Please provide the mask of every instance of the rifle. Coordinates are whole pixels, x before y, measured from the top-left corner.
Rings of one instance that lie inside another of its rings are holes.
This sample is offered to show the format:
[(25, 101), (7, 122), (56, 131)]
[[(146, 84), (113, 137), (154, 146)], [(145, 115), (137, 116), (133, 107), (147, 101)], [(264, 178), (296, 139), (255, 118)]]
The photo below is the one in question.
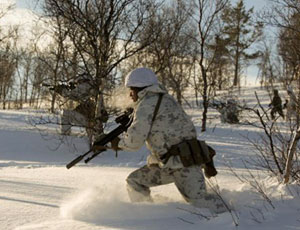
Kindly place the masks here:
[[(133, 110), (132, 108), (128, 108), (122, 115), (118, 116), (115, 120), (116, 123), (120, 124), (119, 126), (107, 134), (105, 135), (99, 140), (92, 145), (104, 146), (122, 133), (126, 131), (131, 124), (133, 119), (133, 116), (129, 116), (132, 114)], [(79, 156), (65, 166), (67, 167), (65, 168), (69, 169), (82, 160), (90, 153), (94, 150), (91, 149), (90, 150), (83, 154)], [(102, 152), (107, 150), (106, 149), (105, 147), (103, 150), (100, 150), (94, 153), (89, 157), (84, 160), (85, 163), (87, 163)]]
[(209, 106), (210, 106), (215, 109), (219, 111), (219, 110), (223, 109), (226, 105), (226, 103), (222, 101), (214, 100), (211, 102), (209, 102)]
[(64, 89), (71, 90), (75, 88), (76, 87), (74, 83), (72, 82), (68, 83), (59, 83), (56, 85), (51, 85), (46, 83), (42, 83), (42, 86), (46, 87), (50, 90), (51, 90), (55, 91), (60, 92)]
[(52, 85), (46, 83), (42, 83), (42, 86), (45, 87), (46, 87), (50, 90), (54, 90), (56, 88), (54, 87), (56, 86)]

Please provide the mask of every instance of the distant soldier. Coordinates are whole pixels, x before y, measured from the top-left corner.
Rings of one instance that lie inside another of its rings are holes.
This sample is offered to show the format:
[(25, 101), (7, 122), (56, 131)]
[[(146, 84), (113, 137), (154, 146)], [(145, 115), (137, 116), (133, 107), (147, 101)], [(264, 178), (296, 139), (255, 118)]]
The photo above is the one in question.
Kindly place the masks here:
[(236, 100), (232, 99), (228, 99), (226, 103), (222, 103), (215, 108), (220, 112), (221, 116), (221, 122), (224, 123), (236, 124), (239, 123), (239, 113), (238, 104)]
[(275, 119), (275, 114), (278, 113), (283, 119), (284, 117), (284, 116), (282, 108), (282, 101), (280, 97), (277, 89), (274, 89), (273, 91), (274, 95), (272, 100), (270, 104), (269, 103), (269, 107), (271, 107), (271, 118), (274, 119)]
[(230, 100), (227, 100), (226, 111), (227, 116), (226, 119), (227, 123), (234, 124), (240, 123), (239, 122), (238, 114), (239, 115), (238, 105), (236, 101), (237, 100), (232, 99), (228, 99)]

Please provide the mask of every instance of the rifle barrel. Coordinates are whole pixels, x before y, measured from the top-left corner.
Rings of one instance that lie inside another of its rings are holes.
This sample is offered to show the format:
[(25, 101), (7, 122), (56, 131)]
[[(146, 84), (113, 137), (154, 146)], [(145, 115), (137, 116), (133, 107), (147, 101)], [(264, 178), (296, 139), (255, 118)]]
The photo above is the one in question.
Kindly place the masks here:
[(67, 167), (65, 168), (69, 169), (82, 160), (85, 156), (89, 154), (92, 150), (90, 150), (84, 154), (79, 156), (65, 166)]
[(83, 161), (86, 163), (87, 163), (102, 152), (106, 151), (106, 149), (102, 150), (100, 150), (98, 151), (88, 158)]

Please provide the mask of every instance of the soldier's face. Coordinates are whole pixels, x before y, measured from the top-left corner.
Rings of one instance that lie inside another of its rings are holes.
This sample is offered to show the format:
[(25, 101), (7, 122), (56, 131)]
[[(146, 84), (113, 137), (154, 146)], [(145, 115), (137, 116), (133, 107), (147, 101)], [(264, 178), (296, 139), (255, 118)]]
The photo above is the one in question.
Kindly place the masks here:
[(134, 103), (135, 102), (138, 100), (138, 90), (134, 88), (130, 88), (130, 96)]

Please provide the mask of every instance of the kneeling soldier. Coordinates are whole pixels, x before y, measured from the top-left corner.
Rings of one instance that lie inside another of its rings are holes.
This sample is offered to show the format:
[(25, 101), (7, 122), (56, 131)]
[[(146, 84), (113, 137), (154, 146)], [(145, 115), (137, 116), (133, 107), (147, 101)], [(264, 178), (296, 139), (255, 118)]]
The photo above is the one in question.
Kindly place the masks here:
[(226, 211), (225, 207), (221, 199), (216, 195), (207, 193), (205, 181), (202, 170), (203, 166), (207, 176), (213, 176), (217, 173), (213, 165), (212, 158), (214, 151), (206, 145), (204, 141), (198, 141), (195, 128), (192, 122), (182, 108), (158, 81), (156, 76), (150, 69), (144, 68), (139, 68), (132, 71), (125, 79), (125, 86), (130, 88), (130, 96), (136, 104), (134, 112), (134, 118), (132, 123), (123, 137), (112, 142), (112, 146), (115, 150), (122, 149), (130, 151), (136, 151), (140, 149), (146, 141), (147, 148), (152, 152), (147, 159), (147, 165), (131, 173), (127, 179), (127, 185), (130, 199), (135, 202), (144, 201), (151, 201), (150, 192), (150, 187), (172, 183), (174, 182), (179, 191), (186, 201), (198, 207), (208, 208), (217, 213)]

